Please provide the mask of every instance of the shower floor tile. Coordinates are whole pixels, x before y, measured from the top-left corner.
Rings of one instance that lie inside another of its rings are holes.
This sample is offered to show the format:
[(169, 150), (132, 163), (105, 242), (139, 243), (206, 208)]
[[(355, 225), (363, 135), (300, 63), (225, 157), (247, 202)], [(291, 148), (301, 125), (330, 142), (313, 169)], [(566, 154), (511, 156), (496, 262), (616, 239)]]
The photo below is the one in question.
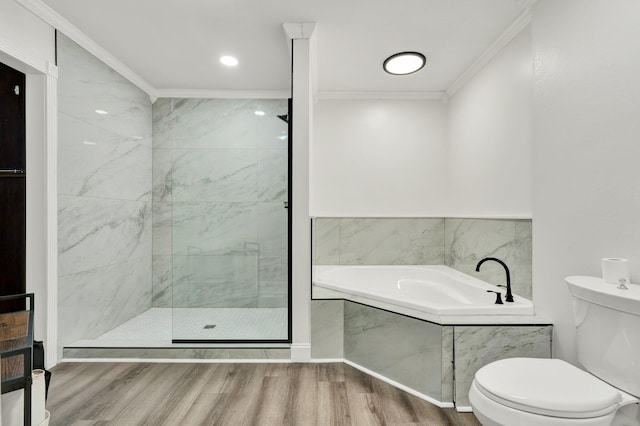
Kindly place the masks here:
[(287, 340), (287, 323), (288, 317), (286, 308), (152, 308), (95, 339), (79, 341), (67, 346), (102, 347), (131, 346), (171, 346), (172, 339), (193, 340)]

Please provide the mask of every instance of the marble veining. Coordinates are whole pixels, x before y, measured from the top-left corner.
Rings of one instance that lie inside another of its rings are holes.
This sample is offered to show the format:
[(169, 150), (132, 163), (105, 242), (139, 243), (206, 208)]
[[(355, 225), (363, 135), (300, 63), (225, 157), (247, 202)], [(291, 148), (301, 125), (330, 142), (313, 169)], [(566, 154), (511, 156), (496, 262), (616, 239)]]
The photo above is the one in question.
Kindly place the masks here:
[[(171, 293), (174, 306), (286, 307), (288, 303), (287, 259), (287, 211), (282, 204), (287, 198), (288, 159), (287, 124), (275, 116), (287, 112), (287, 100), (215, 99), (159, 99), (153, 106), (153, 173), (154, 233), (153, 254), (172, 263), (170, 283), (166, 283), (166, 268), (157, 267), (158, 307), (167, 302), (166, 294)], [(201, 263), (202, 259), (210, 260), (221, 269), (215, 270)], [(242, 274), (232, 268), (239, 262), (245, 266)], [(258, 110), (265, 111), (265, 116), (255, 115)], [(231, 263), (219, 266), (218, 261)]]
[(257, 197), (259, 201), (268, 202), (282, 202), (287, 200), (288, 194), (288, 151), (281, 149), (259, 149), (257, 181)]
[(173, 272), (171, 256), (166, 256), (154, 255), (152, 258), (152, 306), (157, 307), (168, 308), (173, 306), (172, 287), (171, 285), (173, 281)]
[(350, 302), (344, 302), (344, 354), (345, 358), (436, 399), (441, 400), (442, 379), (441, 360), (441, 343), (442, 335), (440, 326), (409, 318)]
[(68, 196), (59, 196), (58, 205), (58, 225), (59, 229), (58, 254), (58, 270), (60, 276), (129, 260), (129, 259), (151, 256), (151, 237), (150, 202), (144, 202)]
[(443, 242), (444, 238), (444, 221), (440, 219), (367, 218), (351, 219), (345, 218), (340, 220), (340, 264), (442, 264), (444, 260)]
[(446, 219), (445, 242), (446, 261), (447, 265), (491, 283), (504, 285), (506, 281), (504, 270), (500, 265), (493, 263), (484, 264), (480, 272), (475, 272), (476, 262), (485, 257), (496, 257), (504, 261), (509, 267), (512, 277), (512, 287), (515, 294), (531, 299), (532, 292), (531, 267), (531, 220), (485, 219)]
[(251, 202), (257, 200), (257, 153), (255, 149), (217, 149), (195, 150), (177, 150), (173, 149), (174, 157), (172, 169), (172, 201), (179, 202), (210, 201), (215, 202)]
[[(312, 347), (317, 344), (331, 348), (337, 348), (337, 339), (330, 337), (333, 332), (340, 338), (339, 326), (331, 322), (330, 318), (339, 314), (336, 309), (341, 302), (344, 307), (343, 349), (345, 358), (442, 402), (455, 401), (456, 407), (469, 407), (468, 391), (476, 371), (482, 366), (499, 359), (521, 356), (547, 358), (551, 356), (551, 340), (552, 326), (509, 325), (497, 326), (476, 325), (442, 326), (347, 301), (312, 301)], [(323, 323), (329, 323), (331, 331), (322, 330)], [(317, 348), (317, 354), (324, 354), (323, 349)]]
[(258, 307), (273, 307), (284, 308), (288, 306), (288, 286), (287, 259), (286, 254), (282, 256), (260, 256), (258, 259)]
[(442, 364), (441, 387), (441, 401), (453, 401), (454, 375), (454, 363), (453, 359), (454, 351), (453, 333), (454, 327), (450, 326), (441, 326), (442, 336), (441, 360)]
[(344, 358), (344, 302), (341, 300), (324, 300), (320, 301), (311, 301), (311, 355), (313, 359), (339, 359)]
[(150, 200), (151, 158), (151, 148), (137, 140), (120, 136), (60, 112), (59, 116), (58, 169), (58, 194), (133, 200)]
[(58, 256), (59, 332), (61, 345), (83, 338), (95, 337), (149, 308), (152, 300), (152, 203), (152, 108), (149, 96), (63, 34), (58, 32), (57, 43), (59, 77), (58, 82)]
[(258, 209), (256, 203), (179, 203), (173, 202), (173, 255), (202, 254), (216, 255), (235, 254), (258, 255), (257, 227), (258, 217)]
[[(82, 121), (125, 137), (136, 139), (151, 147), (151, 103), (148, 95), (67, 37), (63, 33), (58, 33), (57, 41), (58, 45), (58, 107), (60, 111)], [(104, 110), (107, 114), (99, 114), (95, 110)]]
[(340, 246), (340, 220), (337, 218), (313, 218), (312, 247), (312, 256), (314, 264), (323, 265), (331, 265), (340, 264), (339, 248)]
[(551, 358), (551, 340), (552, 326), (537, 327), (515, 326), (490, 326), (476, 327), (454, 326), (454, 334), (455, 392), (456, 406), (469, 406), (468, 393), (476, 371), (483, 366), (494, 361), (507, 358), (518, 357)]
[(152, 151), (152, 195), (154, 202), (168, 202), (172, 201), (172, 181), (173, 173), (172, 150), (155, 148), (155, 142)]
[(63, 346), (80, 339), (89, 339), (94, 338), (150, 308), (152, 288), (150, 272), (151, 268), (151, 256), (140, 258), (88, 270), (59, 277), (59, 290), (58, 294), (60, 339)]
[(276, 256), (283, 257), (287, 255), (288, 236), (287, 231), (288, 212), (280, 202), (261, 203), (258, 203), (258, 239), (260, 254), (267, 256)]
[[(219, 256), (191, 255), (187, 256), (174, 256), (173, 286), (174, 298), (174, 307), (257, 307), (257, 277), (258, 265), (257, 256), (245, 256), (241, 255)], [(185, 296), (177, 298), (177, 294)]]
[(173, 207), (172, 203), (168, 202), (153, 202), (152, 215), (152, 239), (153, 255), (165, 255), (170, 256), (172, 253), (172, 229)]
[(474, 270), (479, 259), (490, 256), (502, 259), (508, 264), (512, 277), (512, 287), (515, 294), (531, 299), (532, 295), (531, 262), (532, 229), (531, 220), (435, 218), (313, 218), (312, 262), (317, 265), (380, 264), (443, 264), (494, 284), (505, 284), (504, 270), (497, 264), (485, 264), (479, 273)]

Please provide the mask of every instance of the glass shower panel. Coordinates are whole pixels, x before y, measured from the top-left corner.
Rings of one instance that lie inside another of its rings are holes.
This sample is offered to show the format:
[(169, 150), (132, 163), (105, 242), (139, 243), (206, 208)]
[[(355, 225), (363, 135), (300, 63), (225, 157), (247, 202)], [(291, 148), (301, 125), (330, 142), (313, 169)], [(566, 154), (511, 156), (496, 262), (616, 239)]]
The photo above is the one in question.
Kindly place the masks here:
[(174, 341), (286, 341), (288, 337), (288, 212), (285, 207), (288, 194), (288, 169), (287, 100), (199, 99), (171, 99), (163, 116), (169, 121), (170, 179), (172, 230), (172, 332)]

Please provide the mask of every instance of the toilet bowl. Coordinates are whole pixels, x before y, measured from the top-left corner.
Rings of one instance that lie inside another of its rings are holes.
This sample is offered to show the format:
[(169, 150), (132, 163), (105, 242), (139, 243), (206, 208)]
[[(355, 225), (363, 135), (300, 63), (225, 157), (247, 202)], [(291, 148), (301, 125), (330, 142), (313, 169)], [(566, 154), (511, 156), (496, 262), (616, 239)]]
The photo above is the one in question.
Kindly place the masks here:
[(469, 397), (476, 416), (484, 426), (566, 426), (570, 425), (583, 426), (603, 426), (611, 424), (619, 408), (624, 405), (637, 402), (635, 398), (611, 386), (592, 375), (559, 359), (512, 358), (494, 362), (483, 367), (477, 371), (469, 393)]
[[(572, 295), (576, 335), (578, 361), (584, 370), (558, 359), (512, 358), (496, 361), (481, 368), (477, 371), (469, 393), (469, 399), (475, 415), (484, 426), (610, 426), (629, 411), (633, 412), (631, 418), (620, 424), (640, 426), (640, 398), (640, 371), (637, 361), (640, 357), (640, 339), (637, 331), (640, 327), (640, 286), (631, 284), (628, 288), (617, 287), (594, 277), (567, 277), (566, 282)], [(632, 403), (637, 407), (628, 407)]]

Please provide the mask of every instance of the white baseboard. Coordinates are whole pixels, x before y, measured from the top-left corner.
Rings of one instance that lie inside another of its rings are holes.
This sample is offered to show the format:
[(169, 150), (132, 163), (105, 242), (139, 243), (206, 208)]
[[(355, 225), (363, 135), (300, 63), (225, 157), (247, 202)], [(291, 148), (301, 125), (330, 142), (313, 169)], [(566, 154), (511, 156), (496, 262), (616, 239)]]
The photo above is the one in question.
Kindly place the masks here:
[(473, 412), (473, 410), (471, 406), (456, 406), (456, 411), (459, 412)]
[(313, 358), (309, 361), (312, 363), (343, 363), (346, 361), (342, 358)]
[(291, 344), (291, 362), (311, 362), (311, 344)]

